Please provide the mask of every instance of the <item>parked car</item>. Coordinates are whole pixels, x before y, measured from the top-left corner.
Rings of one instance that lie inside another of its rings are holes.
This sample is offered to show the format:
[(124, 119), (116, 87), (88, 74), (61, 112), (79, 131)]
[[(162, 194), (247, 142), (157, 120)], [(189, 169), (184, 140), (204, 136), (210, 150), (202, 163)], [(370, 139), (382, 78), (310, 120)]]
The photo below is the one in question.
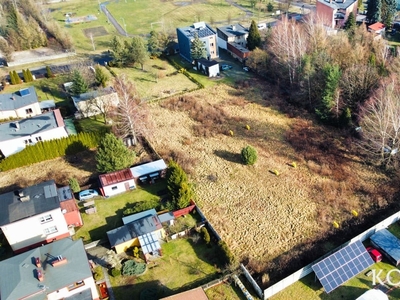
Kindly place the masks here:
[(231, 65), (223, 64), (222, 66), (221, 64), (221, 69), (224, 70), (228, 70), (232, 68), (232, 66)]
[(372, 247), (367, 247), (366, 249), (369, 253), (374, 262), (378, 262), (382, 261), (382, 254), (376, 249)]
[(82, 201), (89, 199), (90, 199), (99, 195), (97, 191), (92, 189), (87, 189), (89, 190), (84, 190), (80, 192), (79, 193), (79, 200)]
[(249, 68), (246, 66), (244, 66), (243, 69), (245, 72), (249, 72)]

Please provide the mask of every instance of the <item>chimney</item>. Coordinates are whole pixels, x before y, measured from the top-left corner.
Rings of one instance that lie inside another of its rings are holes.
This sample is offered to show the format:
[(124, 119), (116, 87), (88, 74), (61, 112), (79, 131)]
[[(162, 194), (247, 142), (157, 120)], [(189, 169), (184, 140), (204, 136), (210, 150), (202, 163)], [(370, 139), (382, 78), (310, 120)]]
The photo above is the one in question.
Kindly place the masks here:
[(60, 254), (58, 257), (57, 255), (57, 259), (51, 262), (52, 266), (54, 267), (65, 264), (66, 262), (67, 264), (67, 259), (62, 257)]
[(41, 268), (42, 266), (41, 267), (41, 262), (39, 257), (36, 257), (35, 259), (35, 263), (37, 268)]
[(232, 30), (236, 30), (236, 26), (234, 25), (232, 25)]
[(14, 125), (17, 130), (21, 129), (20, 128), (20, 126), (19, 122), (14, 122)]
[(42, 282), (44, 279), (43, 272), (41, 270), (37, 269), (36, 272), (37, 270), (37, 274), (38, 280)]

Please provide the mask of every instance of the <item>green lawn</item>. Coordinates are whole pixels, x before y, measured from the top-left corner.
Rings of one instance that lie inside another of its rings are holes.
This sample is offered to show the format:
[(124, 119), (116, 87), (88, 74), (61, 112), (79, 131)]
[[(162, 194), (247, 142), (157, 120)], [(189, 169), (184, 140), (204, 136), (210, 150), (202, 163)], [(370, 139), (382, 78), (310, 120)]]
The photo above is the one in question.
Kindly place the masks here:
[(218, 269), (219, 261), (216, 253), (217, 249), (215, 245), (210, 247), (207, 246), (201, 241), (193, 243), (191, 239), (179, 239), (162, 244), (162, 257), (149, 264), (146, 273), (138, 277), (130, 276), (110, 277), (111, 282), (116, 299), (120, 300), (143, 299), (139, 297), (142, 292), (152, 296), (144, 299), (157, 299), (200, 286), (201, 285), (219, 277)]
[(158, 193), (166, 188), (166, 180), (160, 180), (154, 184), (138, 187), (134, 190), (122, 194), (107, 198), (103, 198), (99, 197), (94, 201), (97, 209), (97, 213), (88, 215), (85, 212), (82, 201), (79, 205), (84, 224), (81, 228), (78, 229), (74, 237), (83, 239), (84, 243), (88, 243), (94, 241), (107, 238), (106, 232), (117, 227), (122, 226), (122, 214), (127, 204), (145, 200), (159, 199)]

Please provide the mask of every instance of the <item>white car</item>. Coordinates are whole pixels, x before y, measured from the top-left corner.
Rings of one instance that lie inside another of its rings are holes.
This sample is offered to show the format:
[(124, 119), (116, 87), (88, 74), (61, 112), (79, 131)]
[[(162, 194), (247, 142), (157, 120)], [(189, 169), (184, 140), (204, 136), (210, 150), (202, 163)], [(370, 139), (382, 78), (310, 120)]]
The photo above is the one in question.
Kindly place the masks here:
[(250, 71), (248, 70), (250, 69), (246, 66), (242, 68), (244, 69), (243, 70), (246, 72)]

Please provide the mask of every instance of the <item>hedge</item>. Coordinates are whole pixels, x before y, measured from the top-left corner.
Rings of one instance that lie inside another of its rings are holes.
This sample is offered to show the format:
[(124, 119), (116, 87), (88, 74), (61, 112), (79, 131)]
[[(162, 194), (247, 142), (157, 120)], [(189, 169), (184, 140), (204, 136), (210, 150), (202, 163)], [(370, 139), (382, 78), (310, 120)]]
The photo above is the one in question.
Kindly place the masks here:
[(98, 144), (103, 134), (101, 133), (89, 133), (83, 132), (76, 135), (71, 135), (64, 138), (47, 141), (39, 142), (33, 145), (27, 147), (23, 150), (4, 159), (0, 163), (0, 170), (5, 171), (43, 161), (66, 155), (71, 155), (88, 149), (97, 147)]

